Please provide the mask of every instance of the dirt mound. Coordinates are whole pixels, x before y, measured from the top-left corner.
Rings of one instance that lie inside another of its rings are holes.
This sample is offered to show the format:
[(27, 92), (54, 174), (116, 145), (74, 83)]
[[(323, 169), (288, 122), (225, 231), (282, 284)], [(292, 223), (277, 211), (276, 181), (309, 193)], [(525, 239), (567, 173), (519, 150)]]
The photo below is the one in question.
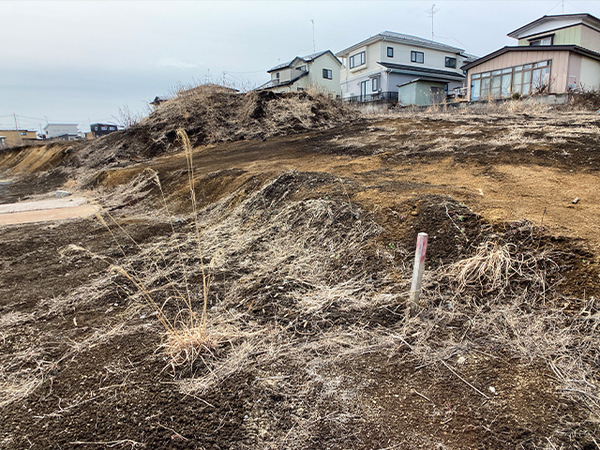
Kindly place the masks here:
[(173, 98), (161, 104), (154, 112), (137, 124), (122, 132), (112, 134), (90, 146), (91, 165), (109, 163), (121, 157), (138, 158), (146, 158), (155, 156), (176, 148), (176, 130), (183, 127), (186, 131), (193, 146), (210, 144), (219, 142), (261, 138), (310, 130), (331, 128), (355, 120), (359, 116), (358, 112), (322, 94), (312, 95), (306, 92), (290, 93), (275, 93), (268, 91), (241, 93), (215, 85), (205, 85), (177, 93)]

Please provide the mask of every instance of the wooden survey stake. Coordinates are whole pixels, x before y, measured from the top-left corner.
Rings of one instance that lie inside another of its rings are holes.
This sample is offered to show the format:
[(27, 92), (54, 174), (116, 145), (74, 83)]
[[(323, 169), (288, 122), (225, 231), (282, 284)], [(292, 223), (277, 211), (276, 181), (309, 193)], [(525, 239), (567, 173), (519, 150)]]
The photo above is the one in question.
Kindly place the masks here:
[(422, 278), (425, 264), (426, 252), (428, 240), (428, 233), (418, 233), (415, 256), (411, 289), (410, 294), (410, 304), (412, 310), (416, 310), (419, 306), (419, 299), (421, 290)]

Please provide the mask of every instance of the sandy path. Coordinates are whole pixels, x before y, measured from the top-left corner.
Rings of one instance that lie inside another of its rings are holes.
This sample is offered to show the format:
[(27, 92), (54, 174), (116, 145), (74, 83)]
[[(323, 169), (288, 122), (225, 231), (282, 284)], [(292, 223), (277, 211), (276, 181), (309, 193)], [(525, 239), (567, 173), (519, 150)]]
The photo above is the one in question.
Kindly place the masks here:
[(98, 210), (97, 206), (88, 204), (87, 199), (79, 197), (53, 199), (29, 202), (23, 202), (0, 205), (0, 225), (8, 225), (58, 220), (81, 217), (86, 217), (92, 214)]

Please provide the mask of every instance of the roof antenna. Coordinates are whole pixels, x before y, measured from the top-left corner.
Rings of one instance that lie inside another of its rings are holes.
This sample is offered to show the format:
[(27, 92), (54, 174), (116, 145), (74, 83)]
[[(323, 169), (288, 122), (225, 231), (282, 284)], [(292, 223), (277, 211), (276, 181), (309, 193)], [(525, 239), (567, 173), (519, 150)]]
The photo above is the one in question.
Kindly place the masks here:
[(312, 26), (313, 38), (313, 53), (316, 53), (315, 36), (315, 32), (314, 19), (311, 19)]
[(429, 9), (427, 10), (427, 14), (430, 18), (431, 16), (431, 39), (434, 40), (434, 16), (438, 11), (439, 13), (439, 8), (435, 8), (436, 5), (434, 3), (429, 11)]

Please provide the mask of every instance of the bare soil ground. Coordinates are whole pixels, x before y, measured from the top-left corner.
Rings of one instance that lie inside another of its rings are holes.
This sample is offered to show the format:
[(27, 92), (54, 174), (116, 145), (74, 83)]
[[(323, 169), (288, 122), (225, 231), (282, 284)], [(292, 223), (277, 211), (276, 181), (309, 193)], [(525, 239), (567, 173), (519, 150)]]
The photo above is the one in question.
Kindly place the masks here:
[[(2, 204), (66, 186), (104, 204), (103, 217), (0, 227), (0, 448), (224, 448), (537, 449), (591, 449), (600, 447), (599, 324), (600, 116), (581, 112), (549, 110), (526, 114), (505, 110), (494, 113), (423, 113), (360, 119), (335, 128), (195, 147), (194, 160), (201, 257), (196, 248), (185, 155), (173, 148), (159, 157), (120, 154), (118, 165), (89, 168), (102, 157), (86, 148), (50, 148), (45, 166), (31, 168), (26, 149), (0, 160), (11, 183), (0, 185)], [(165, 352), (166, 335), (157, 313), (131, 280), (110, 268), (116, 264), (135, 274), (168, 318), (189, 314), (179, 306), (177, 292), (189, 290), (199, 312), (202, 308), (202, 262), (211, 278), (206, 325), (212, 342), (192, 363), (176, 364)], [(415, 315), (406, 309), (417, 232), (428, 232), (430, 239), (421, 308)]]

